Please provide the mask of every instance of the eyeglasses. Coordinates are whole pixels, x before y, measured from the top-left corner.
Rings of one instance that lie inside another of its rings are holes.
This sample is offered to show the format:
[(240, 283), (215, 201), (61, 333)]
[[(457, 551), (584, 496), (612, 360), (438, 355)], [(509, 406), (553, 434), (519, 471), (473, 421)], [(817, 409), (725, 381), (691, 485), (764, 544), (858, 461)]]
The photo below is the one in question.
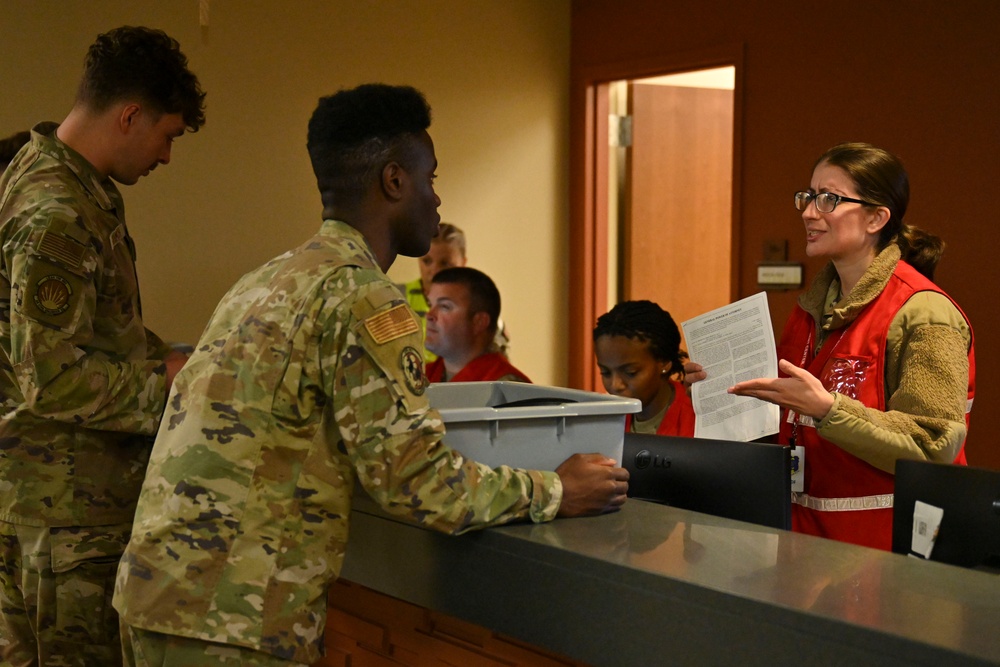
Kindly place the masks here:
[(803, 212), (808, 206), (811, 201), (815, 202), (816, 208), (819, 212), (826, 213), (833, 212), (839, 203), (844, 202), (856, 203), (871, 206), (878, 206), (877, 204), (853, 198), (842, 196), (831, 192), (815, 193), (805, 191), (801, 191), (794, 194), (794, 204), (796, 209)]

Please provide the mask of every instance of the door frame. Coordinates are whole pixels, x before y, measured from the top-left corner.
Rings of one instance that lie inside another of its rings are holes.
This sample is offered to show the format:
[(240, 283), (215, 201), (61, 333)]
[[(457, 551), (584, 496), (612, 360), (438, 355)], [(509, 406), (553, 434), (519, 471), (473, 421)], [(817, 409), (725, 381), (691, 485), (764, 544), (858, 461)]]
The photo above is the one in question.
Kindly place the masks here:
[(594, 66), (582, 66), (573, 70), (571, 83), (570, 144), (569, 319), (568, 344), (568, 387), (597, 391), (600, 386), (593, 349), (592, 332), (597, 317), (602, 314), (608, 299), (608, 213), (608, 120), (609, 104), (608, 85), (613, 81), (644, 78), (731, 65), (735, 70), (733, 124), (732, 222), (731, 301), (739, 294), (741, 196), (744, 44), (738, 43), (690, 52), (681, 52)]

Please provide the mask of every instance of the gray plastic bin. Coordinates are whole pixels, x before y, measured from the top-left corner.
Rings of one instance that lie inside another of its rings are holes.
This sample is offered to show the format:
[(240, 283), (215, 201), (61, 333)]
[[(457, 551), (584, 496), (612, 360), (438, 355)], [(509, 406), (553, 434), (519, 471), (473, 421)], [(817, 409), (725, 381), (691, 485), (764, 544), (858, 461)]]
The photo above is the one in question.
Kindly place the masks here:
[(506, 465), (522, 468), (553, 470), (574, 453), (599, 453), (615, 459), (621, 465), (625, 414), (640, 412), (642, 404), (638, 400), (578, 390), (521, 383), (498, 382), (434, 383), (428, 389), (429, 404), (440, 412), (447, 430), (444, 442), (465, 456), (490, 466)]

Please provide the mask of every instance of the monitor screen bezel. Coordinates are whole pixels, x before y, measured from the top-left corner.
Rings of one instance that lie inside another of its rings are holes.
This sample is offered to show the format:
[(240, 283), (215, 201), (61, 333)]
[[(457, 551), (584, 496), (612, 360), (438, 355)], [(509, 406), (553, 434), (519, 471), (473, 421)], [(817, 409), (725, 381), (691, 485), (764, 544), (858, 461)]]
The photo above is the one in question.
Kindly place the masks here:
[[(626, 433), (623, 448), (623, 464), (631, 474), (629, 496), (713, 515), (786, 530), (791, 529), (791, 448), (785, 445), (687, 437)], [(650, 463), (644, 466), (637, 459), (644, 450), (649, 452)]]
[(918, 500), (932, 506), (941, 508), (944, 512), (929, 560), (965, 567), (1000, 573), (1000, 471), (976, 467), (917, 460), (900, 460), (896, 462), (895, 473), (892, 551), (896, 553), (907, 554), (911, 552), (914, 508)]

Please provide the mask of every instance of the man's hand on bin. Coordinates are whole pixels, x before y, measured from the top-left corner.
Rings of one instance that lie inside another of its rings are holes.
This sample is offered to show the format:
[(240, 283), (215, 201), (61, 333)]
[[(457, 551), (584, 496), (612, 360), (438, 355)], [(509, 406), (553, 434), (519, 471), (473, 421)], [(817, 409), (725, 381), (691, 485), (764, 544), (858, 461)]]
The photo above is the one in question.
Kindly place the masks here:
[(558, 511), (559, 517), (572, 517), (599, 514), (617, 510), (625, 503), (628, 486), (629, 472), (625, 469), (617, 466), (615, 460), (599, 454), (575, 454), (560, 465), (556, 470), (563, 484), (563, 498)]

